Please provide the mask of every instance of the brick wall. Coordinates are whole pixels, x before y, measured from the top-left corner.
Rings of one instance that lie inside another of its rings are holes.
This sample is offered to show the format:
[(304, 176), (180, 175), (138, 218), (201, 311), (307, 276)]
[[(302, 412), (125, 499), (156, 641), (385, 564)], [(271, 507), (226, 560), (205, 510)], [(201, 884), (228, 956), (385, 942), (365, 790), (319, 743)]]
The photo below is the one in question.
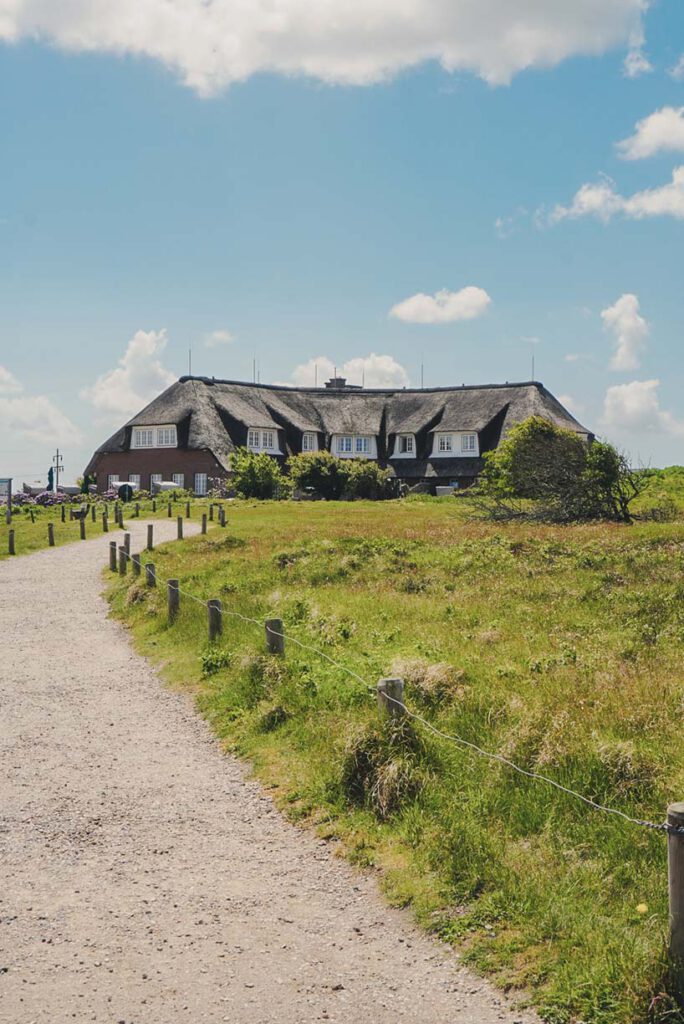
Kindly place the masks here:
[(132, 473), (140, 475), (140, 488), (149, 491), (151, 474), (161, 474), (164, 480), (171, 480), (174, 474), (185, 474), (184, 487), (190, 489), (194, 489), (194, 478), (196, 473), (205, 473), (210, 481), (213, 478), (225, 478), (228, 474), (211, 453), (205, 450), (191, 450), (176, 448), (165, 448), (161, 449), (138, 449), (120, 453), (103, 453), (97, 457), (94, 468), (97, 478), (97, 489), (101, 493), (107, 490), (109, 476), (117, 477), (124, 483)]

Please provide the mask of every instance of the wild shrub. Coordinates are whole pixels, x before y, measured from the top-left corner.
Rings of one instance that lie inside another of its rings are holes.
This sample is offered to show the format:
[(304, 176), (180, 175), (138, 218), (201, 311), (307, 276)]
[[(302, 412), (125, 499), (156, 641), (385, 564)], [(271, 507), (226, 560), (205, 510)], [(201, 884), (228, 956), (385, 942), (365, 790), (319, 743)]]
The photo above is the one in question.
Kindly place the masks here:
[(349, 483), (352, 470), (351, 460), (339, 459), (326, 450), (317, 452), (301, 453), (291, 457), (287, 464), (291, 481), (295, 489), (303, 491), (312, 490), (321, 497), (330, 500), (339, 500), (349, 489)]
[(384, 722), (363, 727), (352, 732), (345, 746), (340, 775), (340, 783), (343, 794), (350, 803), (368, 807), (381, 820), (386, 820), (418, 796), (426, 782), (428, 775), (424, 746), (414, 727), (406, 720), (388, 719)]
[(244, 448), (239, 448), (230, 455), (230, 468), (232, 476), (232, 483), (236, 493), (242, 498), (269, 499), (288, 497), (289, 483), (283, 475), (278, 462), (271, 456), (264, 452), (256, 453)]
[(230, 667), (233, 662), (233, 654), (224, 648), (212, 647), (200, 653), (200, 659), (201, 667), (203, 676), (207, 677), (215, 674), (224, 668)]

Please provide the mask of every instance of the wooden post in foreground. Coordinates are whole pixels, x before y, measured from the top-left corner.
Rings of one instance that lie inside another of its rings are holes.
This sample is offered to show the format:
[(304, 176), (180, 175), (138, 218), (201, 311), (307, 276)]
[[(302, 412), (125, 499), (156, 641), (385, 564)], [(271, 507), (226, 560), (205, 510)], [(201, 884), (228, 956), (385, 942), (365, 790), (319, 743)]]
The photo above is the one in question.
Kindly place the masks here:
[(128, 558), (126, 549), (124, 545), (120, 545), (118, 551), (118, 570), (120, 576), (125, 576), (127, 569), (127, 564)]
[(140, 577), (141, 573), (141, 555), (138, 553), (134, 553), (131, 557), (131, 565), (134, 578), (135, 577)]
[(79, 521), (80, 535), (80, 539), (85, 541), (86, 537), (86, 526), (85, 517), (81, 517)]
[(117, 546), (116, 541), (110, 541), (109, 546), (109, 562), (111, 571), (116, 572), (117, 570)]
[(155, 511), (156, 513), (157, 507), (156, 499), (153, 499), (152, 502), (152, 510), (153, 514)]
[(179, 579), (169, 579), (167, 587), (167, 596), (168, 618), (169, 625), (174, 622), (179, 610), (180, 602)]
[(212, 642), (220, 636), (222, 632), (222, 605), (220, 599), (212, 599), (207, 602), (208, 612), (208, 629), (209, 641)]
[(14, 529), (10, 529), (8, 533), (8, 555), (15, 555), (15, 533)]
[(201, 532), (204, 536), (207, 532), (207, 514), (203, 512), (201, 523)]
[(108, 514), (105, 506), (102, 513), (102, 527), (103, 533), (107, 533), (109, 529), (108, 522)]
[(96, 518), (97, 512), (96, 505), (93, 503), (91, 506), (91, 518), (92, 522), (96, 522)]
[(61, 519), (62, 523), (66, 523), (66, 512), (64, 504), (62, 503), (60, 508), (61, 514)]
[(186, 518), (190, 518), (191, 514), (191, 509), (190, 502), (186, 500), (186, 507), (185, 512)]
[(156, 576), (154, 563), (148, 562), (145, 566), (146, 583), (148, 587), (156, 587)]
[(378, 707), (381, 713), (395, 719), (403, 717), (405, 713), (404, 708), (395, 703), (397, 700), (403, 704), (404, 698), (404, 680), (401, 678), (384, 678), (379, 680), (377, 687), (377, 693)]
[[(669, 957), (671, 981), (673, 993), (680, 1006), (684, 1007), (684, 833), (677, 834), (670, 831), (668, 838), (669, 915)], [(684, 802), (670, 804), (667, 810), (667, 823), (679, 829), (684, 829)]]
[(168, 501), (167, 508), (167, 514), (168, 518), (172, 518), (172, 503)]
[(269, 653), (279, 655), (284, 655), (285, 651), (285, 640), (282, 620), (277, 617), (272, 619), (267, 619), (265, 623), (266, 643), (267, 649)]
[(209, 506), (209, 520), (212, 521), (214, 520), (214, 504), (212, 501)]
[(183, 517), (178, 515), (177, 520), (177, 536), (179, 540), (183, 539)]
[(54, 523), (50, 522), (47, 527), (48, 531), (48, 545), (51, 547), (55, 546), (54, 527)]
[(131, 534), (127, 532), (124, 535), (124, 545), (127, 554), (130, 554), (131, 538)]
[(225, 514), (225, 509), (222, 505), (219, 510), (219, 518), (220, 526), (224, 528), (226, 523)]
[(152, 551), (154, 547), (153, 536), (153, 532), (154, 528), (152, 523), (147, 525), (147, 542), (146, 546), (148, 551)]

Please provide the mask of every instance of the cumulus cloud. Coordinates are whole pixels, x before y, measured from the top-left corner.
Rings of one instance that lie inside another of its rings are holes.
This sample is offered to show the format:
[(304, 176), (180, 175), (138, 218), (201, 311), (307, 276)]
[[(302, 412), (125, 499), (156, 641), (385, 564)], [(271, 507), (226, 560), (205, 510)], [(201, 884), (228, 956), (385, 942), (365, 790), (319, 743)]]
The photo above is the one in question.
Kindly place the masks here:
[(484, 289), (474, 286), (468, 286), (455, 293), (444, 289), (432, 295), (418, 293), (396, 304), (390, 311), (389, 315), (404, 322), (432, 324), (474, 319), (483, 314), (491, 303), (491, 298)]
[(572, 396), (568, 394), (562, 394), (558, 396), (559, 402), (574, 415), (581, 415), (584, 411), (584, 406)]
[(211, 348), (218, 347), (223, 345), (230, 344), (236, 340), (236, 336), (230, 331), (223, 329), (211, 331), (205, 336), (204, 343), (206, 347)]
[(100, 376), (91, 387), (82, 390), (81, 397), (90, 402), (108, 418), (132, 415), (147, 404), (163, 390), (176, 380), (176, 376), (162, 366), (161, 357), (167, 344), (166, 329), (149, 332), (138, 330), (128, 343), (125, 353), (115, 368)]
[(645, 42), (643, 30), (640, 25), (633, 32), (629, 41), (629, 49), (623, 62), (623, 72), (626, 77), (632, 79), (636, 78), (653, 70), (653, 66), (645, 55), (643, 47)]
[(7, 368), (0, 366), (0, 431), (4, 438), (10, 437), (35, 442), (45, 442), (63, 445), (77, 445), (83, 442), (79, 430), (63, 412), (45, 395), (35, 395), (26, 393), (22, 385)]
[(639, 311), (640, 307), (638, 297), (631, 293), (625, 293), (611, 306), (601, 311), (604, 328), (613, 336), (614, 351), (610, 363), (610, 369), (625, 371), (636, 369), (641, 365), (641, 355), (645, 347), (649, 332), (649, 325)]
[(22, 387), (19, 382), (9, 370), (0, 364), (0, 395), (4, 395), (16, 393), (22, 390)]
[(604, 178), (596, 184), (585, 184), (578, 190), (569, 206), (557, 205), (548, 217), (548, 223), (556, 224), (564, 220), (592, 216), (607, 224), (618, 213), (628, 219), (641, 220), (649, 217), (670, 216), (676, 219), (684, 219), (684, 164), (674, 169), (671, 182), (659, 187), (639, 191), (628, 197), (621, 196), (615, 189), (614, 183), (610, 179)]
[(405, 368), (389, 355), (370, 354), (366, 356), (353, 357), (337, 367), (328, 356), (315, 357), (296, 367), (291, 376), (291, 384), (299, 386), (313, 386), (317, 382), (319, 387), (336, 374), (346, 378), (350, 384), (363, 384), (368, 388), (401, 388), (409, 385), (409, 377)]
[(660, 382), (657, 378), (612, 386), (608, 388), (604, 400), (602, 423), (607, 430), (612, 430), (619, 434), (642, 432), (668, 434), (680, 436), (684, 434), (684, 422), (678, 420), (668, 411), (661, 408), (658, 392)]
[(684, 107), (666, 106), (637, 122), (634, 134), (618, 143), (616, 147), (620, 156), (627, 160), (635, 160), (647, 158), (663, 152), (684, 152)]
[(668, 73), (674, 80), (680, 81), (684, 79), (684, 54), (682, 54), (674, 66), (668, 69)]
[(68, 4), (48, 0), (4, 0), (0, 7), (0, 39), (12, 42), (27, 38), (43, 40), (69, 51), (97, 51), (146, 57), (161, 62), (201, 95), (207, 96), (259, 72), (309, 76), (326, 82), (362, 85), (379, 81), (428, 60), (438, 61), (446, 71), (469, 70), (493, 85), (506, 83), (522, 69), (554, 66), (567, 57), (600, 54), (614, 47), (629, 46), (628, 65), (636, 69), (643, 39), (642, 16), (650, 0), (543, 0), (404, 0), (399, 4), (394, 0), (277, 0), (116, 0), (69, 0)]

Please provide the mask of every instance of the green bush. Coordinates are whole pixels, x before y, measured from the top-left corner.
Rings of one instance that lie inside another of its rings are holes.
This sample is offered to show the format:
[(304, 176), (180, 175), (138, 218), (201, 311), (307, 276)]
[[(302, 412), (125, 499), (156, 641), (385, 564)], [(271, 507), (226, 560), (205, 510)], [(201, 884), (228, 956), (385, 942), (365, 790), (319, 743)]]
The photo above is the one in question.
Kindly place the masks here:
[(317, 452), (303, 453), (290, 457), (288, 464), (290, 478), (295, 489), (303, 490), (311, 489), (323, 498), (330, 500), (338, 500), (348, 491), (352, 467), (350, 460), (339, 459), (326, 450)]
[(349, 469), (348, 489), (350, 494), (355, 497), (376, 500), (388, 499), (394, 496), (395, 482), (389, 470), (380, 468), (374, 461), (358, 459), (360, 460), (352, 460)]
[(238, 496), (245, 498), (270, 499), (286, 497), (289, 493), (289, 483), (282, 473), (280, 466), (273, 457), (265, 453), (256, 453), (244, 448), (239, 448), (230, 455), (230, 467), (232, 475), (232, 483)]

